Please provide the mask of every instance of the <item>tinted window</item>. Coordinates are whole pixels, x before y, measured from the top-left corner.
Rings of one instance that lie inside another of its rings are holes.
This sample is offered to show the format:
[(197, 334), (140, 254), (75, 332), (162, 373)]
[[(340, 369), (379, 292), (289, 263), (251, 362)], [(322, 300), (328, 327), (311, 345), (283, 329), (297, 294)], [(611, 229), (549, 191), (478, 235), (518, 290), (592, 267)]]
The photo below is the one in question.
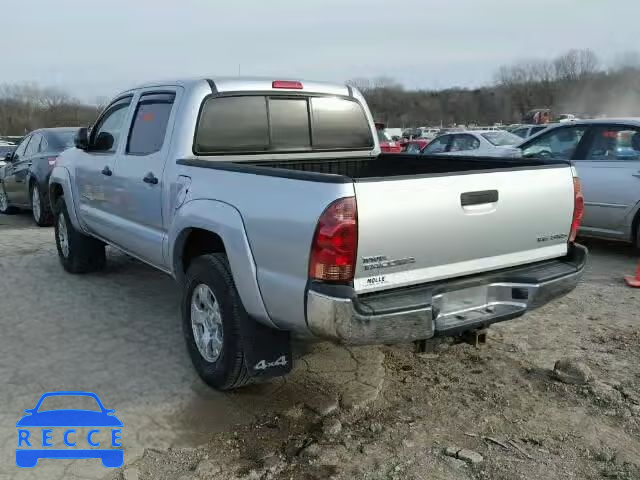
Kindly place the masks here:
[(530, 136), (531, 136), (538, 133), (548, 127), (544, 126), (540, 126), (542, 127), (534, 127), (531, 129)]
[(175, 97), (175, 94), (148, 94), (141, 96), (140, 101), (139, 100), (128, 140), (127, 152), (131, 154), (145, 155), (160, 151), (164, 142), (166, 132), (168, 123)]
[(311, 107), (313, 119), (313, 149), (361, 149), (373, 147), (373, 140), (369, 124), (361, 105), (357, 102), (339, 98), (329, 97), (317, 97), (311, 99)]
[(124, 124), (130, 103), (130, 98), (128, 98), (113, 104), (100, 119), (91, 134), (91, 145), (93, 150), (108, 152), (114, 152), (116, 150), (124, 128)]
[(507, 132), (501, 131), (494, 131), (492, 132), (483, 133), (482, 136), (492, 144), (496, 146), (509, 146), (519, 144), (523, 140), (517, 136)]
[(435, 139), (423, 150), (423, 154), (434, 154), (441, 153), (445, 152), (449, 141), (450, 137), (449, 135), (443, 135)]
[(195, 145), (196, 151), (205, 153), (243, 151), (247, 152), (268, 150), (269, 141), (266, 100), (264, 96), (245, 96), (243, 97), (221, 97), (207, 99), (204, 105), (196, 132)]
[(17, 161), (20, 157), (24, 156), (25, 151), (29, 142), (31, 138), (29, 135), (28, 137), (24, 138), (15, 151), (13, 159), (13, 161)]
[[(297, 150), (356, 149), (373, 147), (373, 139), (368, 121), (361, 106), (357, 102), (333, 97), (297, 98), (253, 96), (241, 96), (237, 97), (216, 97), (206, 100), (202, 110), (195, 137), (195, 149), (196, 153), (251, 152)], [(309, 136), (309, 107), (312, 115), (311, 140)]]
[(65, 130), (61, 131), (53, 131), (49, 133), (52, 139), (54, 144), (54, 148), (61, 149), (63, 150), (74, 146), (74, 139), (77, 133), (77, 130)]
[(416, 154), (420, 153), (420, 145), (418, 144), (409, 144), (407, 147), (406, 152), (412, 154)]
[(527, 144), (523, 150), (523, 157), (532, 157), (549, 158), (569, 160), (573, 155), (580, 141), (586, 130), (585, 126), (579, 127), (563, 127), (554, 129), (538, 137)]
[(269, 112), (271, 131), (271, 149), (309, 149), (311, 145), (310, 140), (309, 120), (307, 99), (269, 98)]
[(30, 157), (38, 153), (41, 139), (42, 138), (40, 134), (34, 134), (31, 139), (31, 140), (28, 145), (24, 154), (25, 157)]
[(450, 148), (450, 152), (463, 151), (474, 150), (480, 148), (480, 141), (472, 135), (455, 135)]
[(603, 126), (601, 127), (593, 127), (591, 141), (586, 157), (587, 160), (640, 160), (640, 130), (629, 126)]
[(41, 139), (39, 148), (39, 152), (46, 152), (48, 149), (48, 142), (44, 135), (43, 135)]
[(516, 128), (512, 133), (522, 138), (526, 138), (527, 137), (528, 129), (529, 128)]

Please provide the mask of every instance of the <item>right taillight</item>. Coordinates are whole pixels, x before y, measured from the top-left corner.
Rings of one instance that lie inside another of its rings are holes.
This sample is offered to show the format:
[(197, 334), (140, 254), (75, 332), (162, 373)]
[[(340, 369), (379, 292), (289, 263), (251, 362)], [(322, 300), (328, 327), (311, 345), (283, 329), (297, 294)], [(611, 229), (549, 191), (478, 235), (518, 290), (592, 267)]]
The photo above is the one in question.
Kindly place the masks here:
[(355, 197), (347, 197), (335, 201), (328, 206), (319, 218), (311, 246), (309, 269), (309, 275), (311, 279), (336, 283), (350, 283), (353, 279), (356, 261), (357, 241), (357, 210)]
[(581, 186), (581, 182), (574, 171), (573, 181), (574, 193), (574, 205), (573, 216), (569, 238), (570, 243), (571, 242), (575, 241), (583, 216), (584, 212), (584, 199)]

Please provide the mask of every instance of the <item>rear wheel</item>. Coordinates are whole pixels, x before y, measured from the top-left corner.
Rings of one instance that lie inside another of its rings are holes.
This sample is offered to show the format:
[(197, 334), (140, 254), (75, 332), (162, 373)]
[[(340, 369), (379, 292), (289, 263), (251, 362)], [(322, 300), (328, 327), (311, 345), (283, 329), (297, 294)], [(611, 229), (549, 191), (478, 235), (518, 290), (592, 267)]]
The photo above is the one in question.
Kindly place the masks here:
[(241, 302), (232, 277), (226, 255), (220, 253), (204, 255), (193, 260), (186, 277), (182, 309), (183, 323), (183, 330), (189, 354), (196, 371), (205, 383), (218, 390), (230, 390), (243, 386), (251, 380), (245, 364), (244, 351), (240, 333), (240, 323), (247, 314)]
[(61, 264), (66, 271), (72, 273), (86, 273), (99, 270), (104, 268), (106, 261), (104, 244), (96, 239), (87, 236), (76, 230), (70, 220), (64, 197), (57, 199), (56, 208), (56, 212), (54, 216), (54, 224), (56, 244)]
[(42, 194), (37, 183), (33, 183), (31, 189), (31, 203), (33, 218), (37, 225), (41, 227), (51, 226), (53, 223), (53, 215), (49, 201), (47, 196)]
[(15, 208), (10, 206), (3, 182), (0, 182), (0, 214), (11, 214), (15, 212)]

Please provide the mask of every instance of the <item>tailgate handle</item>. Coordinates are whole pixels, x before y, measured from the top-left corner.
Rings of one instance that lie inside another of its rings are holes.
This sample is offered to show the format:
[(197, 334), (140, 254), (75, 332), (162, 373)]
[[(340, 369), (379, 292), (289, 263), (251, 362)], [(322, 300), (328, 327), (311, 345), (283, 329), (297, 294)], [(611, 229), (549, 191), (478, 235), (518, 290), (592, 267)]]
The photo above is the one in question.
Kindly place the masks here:
[(461, 204), (463, 207), (473, 205), (492, 203), (497, 202), (499, 198), (499, 194), (497, 190), (485, 190), (487, 191), (466, 192), (461, 194)]

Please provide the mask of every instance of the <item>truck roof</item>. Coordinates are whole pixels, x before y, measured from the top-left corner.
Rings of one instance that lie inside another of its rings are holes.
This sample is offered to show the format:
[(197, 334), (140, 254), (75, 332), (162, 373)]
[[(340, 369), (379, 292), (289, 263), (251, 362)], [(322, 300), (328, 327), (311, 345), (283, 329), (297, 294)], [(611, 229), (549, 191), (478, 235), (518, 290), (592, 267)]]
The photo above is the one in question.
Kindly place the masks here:
[(293, 79), (289, 77), (226, 77), (214, 76), (210, 77), (199, 77), (163, 80), (144, 83), (126, 91), (143, 88), (167, 86), (181, 86), (188, 90), (204, 82), (208, 82), (219, 92), (242, 91), (279, 91), (283, 88), (273, 88), (273, 82), (278, 81), (285, 81), (300, 82), (303, 86), (302, 90), (294, 90), (303, 92), (328, 94), (333, 95), (352, 95), (352, 88), (344, 84)]

